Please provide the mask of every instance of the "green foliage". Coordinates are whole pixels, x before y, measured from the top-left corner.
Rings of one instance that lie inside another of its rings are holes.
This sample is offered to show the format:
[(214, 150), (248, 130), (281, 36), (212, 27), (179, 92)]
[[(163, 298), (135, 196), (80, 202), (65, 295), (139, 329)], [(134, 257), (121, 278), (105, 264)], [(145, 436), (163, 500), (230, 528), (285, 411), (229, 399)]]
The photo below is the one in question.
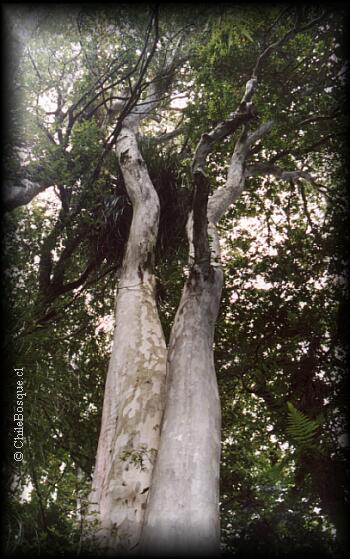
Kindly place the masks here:
[[(337, 557), (341, 545), (346, 448), (339, 441), (346, 429), (344, 333), (346, 290), (344, 286), (348, 240), (342, 144), (344, 89), (340, 74), (344, 63), (341, 14), (334, 11), (316, 28), (299, 34), (265, 60), (254, 102), (259, 117), (252, 128), (272, 117), (275, 126), (250, 155), (248, 164), (275, 160), (283, 169), (309, 168), (324, 189), (263, 177), (246, 179), (245, 190), (219, 225), (226, 280), (215, 337), (215, 359), (222, 405), (221, 515), (223, 550), (241, 556), (287, 557), (292, 549), (301, 556), (316, 554)], [(119, 91), (111, 85), (133, 70), (143, 45), (149, 11), (118, 5), (108, 10), (84, 7), (73, 13), (48, 12), (20, 58), (18, 77), (23, 95), (16, 111), (16, 143), (25, 152), (25, 167), (13, 145), (8, 147), (9, 175), (37, 175), (55, 186), (56, 195), (48, 200), (40, 197), (6, 217), (4, 296), (8, 304), (7, 366), (24, 366), (27, 395), (25, 412), (26, 446), (23, 462), (19, 465), (10, 460), (12, 447), (8, 440), (8, 549), (16, 554), (66, 554), (78, 550), (82, 525), (78, 510), (84, 511), (95, 457), (113, 324), (115, 273), (122, 261), (133, 213), (114, 151), (104, 153), (104, 142), (112, 130), (103, 131), (96, 100), (83, 109), (99, 88), (97, 77), (109, 75), (103, 85), (114, 95)], [(160, 199), (160, 228), (156, 251), (157, 301), (165, 335), (168, 339), (184, 280), (183, 270), (187, 262), (186, 220), (191, 203), (191, 161), (199, 136), (236, 109), (259, 53), (293, 25), (295, 13), (291, 6), (279, 20), (281, 6), (220, 6), (160, 9), (160, 44), (147, 77), (152, 77), (181, 25), (189, 25), (183, 47), (185, 60), (174, 81), (173, 93), (188, 91), (189, 102), (182, 115), (187, 134), (166, 145), (152, 141), (150, 136), (178, 123), (178, 111), (169, 111), (169, 99), (165, 96), (159, 109), (163, 123), (143, 126), (142, 154)], [(54, 295), (48, 307), (52, 319), (37, 323), (39, 261), (42, 250), (49, 241), (54, 255), (51, 280), (60, 257), (64, 283), (74, 282), (93, 261), (96, 266), (86, 282), (73, 290)], [(223, 186), (236, 135), (214, 149), (207, 167), (212, 189)], [(63, 122), (38, 100), (43, 95), (49, 97), (56, 111), (58, 89), (64, 100), (63, 111), (76, 104), (75, 119), (66, 145), (57, 138), (67, 132), (68, 116)], [(126, 451), (123, 458), (142, 471), (146, 457), (154, 459), (153, 449), (140, 448)], [(15, 384), (12, 376), (6, 403), (9, 434), (14, 427), (11, 417)], [(34, 487), (26, 502), (20, 496), (30, 480)], [(304, 17), (318, 14), (318, 7), (302, 8)], [(19, 479), (17, 488), (9, 488), (14, 478)], [(300, 129), (299, 122), (316, 117)]]
[(32, 555), (36, 556), (38, 552), (50, 557), (62, 556), (68, 554), (75, 554), (79, 543), (80, 533), (79, 526), (73, 522), (65, 515), (63, 510), (54, 503), (52, 503), (47, 507), (44, 518), (40, 516), (38, 502), (34, 498), (29, 502), (20, 503), (15, 501), (8, 503), (8, 523), (7, 527), (12, 536), (11, 547), (7, 548), (8, 555), (15, 555), (21, 557), (26, 557)]
[(300, 448), (306, 448), (314, 446), (316, 443), (317, 432), (320, 426), (320, 420), (313, 420), (309, 418), (302, 412), (295, 407), (292, 402), (287, 402), (288, 412), (288, 416), (287, 433), (293, 442)]
[(87, 164), (93, 165), (102, 152), (102, 146), (101, 146), (99, 129), (95, 120), (91, 119), (89, 120), (84, 120), (78, 123), (74, 127), (72, 133), (71, 144), (72, 146), (71, 157), (75, 161), (77, 177), (78, 179), (81, 173), (84, 169), (84, 173), (88, 173)]

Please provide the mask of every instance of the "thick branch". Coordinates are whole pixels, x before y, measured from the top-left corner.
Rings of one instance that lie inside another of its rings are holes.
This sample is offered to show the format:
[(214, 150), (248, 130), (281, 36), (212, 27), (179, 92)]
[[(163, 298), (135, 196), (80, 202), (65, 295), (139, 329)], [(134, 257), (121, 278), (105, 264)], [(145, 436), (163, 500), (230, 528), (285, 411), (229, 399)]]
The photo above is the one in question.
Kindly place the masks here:
[[(251, 78), (247, 81), (245, 91), (238, 109), (225, 121), (220, 123), (209, 133), (203, 134), (198, 144), (193, 158), (192, 167), (193, 175), (200, 172), (203, 176), (207, 157), (211, 151), (215, 143), (221, 141), (236, 130), (242, 125), (246, 127), (255, 116), (252, 106), (252, 100), (262, 65), (270, 54), (289, 40), (292, 36), (317, 24), (324, 16), (324, 12), (320, 17), (313, 20), (304, 26), (300, 27), (300, 17), (298, 17), (295, 26), (289, 30), (281, 37), (266, 48), (257, 59)], [(244, 164), (250, 147), (266, 134), (272, 126), (272, 120), (263, 124), (251, 134), (244, 133), (237, 143), (231, 161), (225, 188), (216, 190), (209, 200), (208, 207), (208, 217), (213, 233), (215, 234), (215, 226), (233, 202), (241, 193), (245, 180)]]
[(224, 187), (216, 190), (210, 198), (208, 204), (208, 218), (211, 223), (216, 224), (223, 216), (231, 204), (238, 198), (242, 191), (244, 184), (245, 176), (244, 167), (246, 158), (250, 147), (257, 141), (267, 134), (273, 124), (272, 120), (264, 123), (256, 130), (250, 134), (243, 133), (237, 142), (231, 160), (228, 172), (226, 183)]
[[(192, 173), (200, 172), (204, 172), (207, 157), (212, 150), (215, 143), (217, 143), (223, 140), (228, 136), (234, 133), (240, 126), (249, 122), (252, 118), (251, 112), (245, 107), (242, 112), (238, 109), (225, 121), (221, 122), (209, 133), (204, 133), (201, 138), (198, 144), (193, 158), (192, 167)], [(248, 96), (252, 92), (250, 87), (248, 88)]]
[[(253, 70), (251, 79), (247, 81), (244, 94), (237, 110), (228, 117), (230, 118), (225, 121), (220, 123), (209, 133), (203, 134), (198, 144), (193, 158), (192, 167), (193, 174), (198, 171), (204, 173), (204, 169), (207, 157), (215, 144), (234, 132), (242, 125), (246, 125), (256, 117), (253, 109), (251, 100), (254, 94), (257, 83), (259, 71), (263, 62), (271, 52), (289, 39), (296, 31), (296, 27), (289, 31), (277, 41), (268, 46), (259, 57)], [(213, 223), (217, 223), (229, 206), (239, 194), (243, 186), (244, 180), (243, 165), (249, 149), (252, 145), (268, 132), (272, 125), (272, 120), (261, 126), (250, 135), (245, 134), (238, 142), (230, 164), (226, 188), (216, 192), (211, 198), (210, 210), (208, 207), (210, 214), (209, 220)]]
[(50, 186), (49, 184), (35, 182), (24, 178), (19, 180), (17, 184), (16, 184), (9, 180), (4, 183), (3, 203), (5, 212), (10, 211), (19, 206), (28, 204), (33, 198)]

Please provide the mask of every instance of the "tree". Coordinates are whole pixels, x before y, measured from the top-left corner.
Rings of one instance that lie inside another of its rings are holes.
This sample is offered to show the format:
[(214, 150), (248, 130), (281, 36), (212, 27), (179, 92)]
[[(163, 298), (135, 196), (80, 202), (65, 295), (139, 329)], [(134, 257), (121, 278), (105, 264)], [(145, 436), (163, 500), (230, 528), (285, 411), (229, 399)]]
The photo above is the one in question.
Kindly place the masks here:
[[(145, 6), (141, 12), (123, 6), (109, 10), (78, 9), (63, 17), (56, 12), (35, 12), (24, 41), (21, 18), (17, 16), (12, 30), (20, 41), (23, 97), (20, 113), (19, 134), (9, 140), (8, 157), (12, 160), (4, 202), (6, 210), (19, 208), (45, 189), (54, 189), (59, 205), (51, 224), (38, 211), (33, 214), (43, 228), (37, 267), (38, 296), (20, 334), (24, 339), (58, 327), (68, 311), (80, 319), (92, 301), (75, 302), (89, 288), (117, 275), (115, 325), (104, 396), (99, 438), (87, 515), (94, 545), (103, 549), (149, 553), (200, 553), (212, 556), (220, 551), (219, 501), (221, 413), (214, 363), (214, 331), (220, 306), (224, 263), (232, 257), (243, 278), (249, 262), (234, 255), (235, 242), (230, 241), (229, 219), (245, 193), (264, 209), (269, 230), (278, 233), (269, 204), (285, 209), (290, 234), (276, 259), (286, 277), (293, 278), (293, 263), (287, 251), (321, 250), (328, 233), (314, 224), (344, 213), (332, 180), (339, 172), (343, 113), (341, 102), (343, 63), (341, 56), (342, 14), (313, 7), (269, 7), (261, 13), (255, 8), (186, 9), (184, 14)], [(254, 320), (245, 315), (243, 323), (260, 322), (269, 328), (251, 348), (248, 330), (233, 377), (241, 377), (245, 394), (261, 397), (278, 433), (296, 445), (295, 478), (311, 474), (314, 493), (320, 497), (324, 512), (337, 527), (340, 541), (345, 535), (343, 481), (325, 496), (322, 481), (333, 468), (342, 468), (342, 459), (334, 459), (334, 442), (315, 445), (314, 440), (326, 407), (323, 396), (328, 384), (317, 377), (317, 364), (328, 333), (320, 316), (304, 350), (297, 345), (303, 319), (281, 301), (281, 290), (274, 300), (275, 320), (267, 321), (264, 307)], [(185, 221), (189, 247), (185, 284), (172, 326), (175, 302), (170, 301), (170, 316), (160, 318), (159, 284), (154, 269), (166, 276), (177, 261), (184, 262)], [(29, 474), (37, 488), (44, 526), (48, 524), (33, 459), (28, 459)], [(74, 462), (89, 476), (91, 460), (75, 455)], [(328, 356), (336, 357), (338, 331), (327, 344)], [(283, 361), (279, 345), (285, 336), (288, 340), (288, 358)], [(300, 232), (305, 222), (310, 229), (309, 246)], [(272, 275), (268, 263), (272, 256), (267, 254), (260, 271)], [(174, 100), (184, 94), (187, 106), (180, 111)], [(283, 452), (280, 465), (269, 475), (282, 476)], [(311, 393), (317, 385), (317, 398), (304, 395), (305, 385)], [(256, 191), (262, 184), (266, 191), (262, 202)], [(229, 247), (220, 255), (220, 232), (223, 227), (221, 243)], [(164, 336), (162, 323), (168, 327), (169, 344)], [(281, 378), (281, 366), (287, 368), (289, 377)], [(277, 376), (272, 389), (268, 371)], [(326, 324), (335, 316), (332, 303)], [(227, 349), (225, 345), (220, 358), (224, 366)], [(228, 399), (233, 396), (226, 386), (222, 392)], [(291, 462), (283, 475), (292, 477)], [(157, 137), (162, 120), (167, 128)], [(302, 262), (302, 272), (308, 275), (307, 262)], [(241, 237), (241, 250), (250, 245)], [(62, 426), (58, 427), (57, 438), (62, 438)], [(330, 390), (336, 399), (338, 386)]]

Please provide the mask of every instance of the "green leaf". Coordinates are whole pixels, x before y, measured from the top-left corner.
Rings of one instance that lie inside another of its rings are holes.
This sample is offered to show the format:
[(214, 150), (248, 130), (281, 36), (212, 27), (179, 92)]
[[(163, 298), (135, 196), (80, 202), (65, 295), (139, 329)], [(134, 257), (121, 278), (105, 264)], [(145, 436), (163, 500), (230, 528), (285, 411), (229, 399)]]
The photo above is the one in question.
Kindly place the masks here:
[(297, 447), (307, 447), (314, 446), (317, 438), (317, 431), (320, 425), (320, 420), (314, 420), (309, 418), (302, 412), (295, 407), (289, 400), (287, 403), (288, 411), (287, 430), (288, 434)]
[(247, 38), (250, 42), (254, 42), (254, 40), (251, 35), (247, 30), (248, 29), (242, 28), (240, 30), (243, 36)]

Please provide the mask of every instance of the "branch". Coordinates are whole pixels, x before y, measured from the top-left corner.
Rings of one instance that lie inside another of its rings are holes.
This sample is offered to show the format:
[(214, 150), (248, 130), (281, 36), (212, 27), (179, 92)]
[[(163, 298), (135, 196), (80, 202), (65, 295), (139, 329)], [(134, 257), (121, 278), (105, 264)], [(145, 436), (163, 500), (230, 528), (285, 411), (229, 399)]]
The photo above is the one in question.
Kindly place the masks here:
[[(49, 293), (40, 301), (40, 305), (38, 307), (38, 317), (36, 320), (37, 323), (41, 324), (51, 319), (58, 314), (58, 310), (49, 306), (54, 302), (54, 300), (62, 295), (80, 287), (84, 288), (92, 272), (97, 269), (101, 263), (101, 258), (97, 257), (90, 261), (85, 269), (78, 278), (65, 284), (59, 284), (59, 285), (51, 283)], [(72, 302), (71, 300), (64, 308), (67, 308)]]
[(38, 78), (41, 83), (43, 80), (41, 75), (38, 69), (32, 56), (29, 48), (27, 46), (26, 52), (27, 50), (28, 55), (33, 67)]
[[(115, 143), (124, 123), (131, 112), (137, 105), (139, 99), (142, 92), (142, 80), (145, 75), (149, 65), (154, 56), (159, 38), (158, 15), (158, 9), (156, 8), (150, 22), (149, 30), (143, 50), (140, 56), (139, 61), (145, 54), (151, 27), (154, 19), (155, 35), (151, 49), (147, 56), (145, 63), (141, 65), (141, 69), (139, 77), (136, 83), (130, 92), (130, 95), (128, 99), (121, 110), (117, 120), (116, 126), (108, 138), (105, 144), (105, 152), (102, 156), (102, 158), (111, 150)], [(155, 93), (151, 90), (146, 100), (149, 105), (148, 110), (135, 110), (130, 124), (134, 126), (139, 123), (144, 116), (153, 110), (152, 103), (150, 99)], [(111, 111), (110, 116), (114, 113)]]
[(307, 199), (304, 186), (301, 181), (297, 181), (297, 184), (299, 188), (301, 195), (303, 203), (304, 211), (308, 223), (312, 232), (317, 239), (321, 239), (318, 231), (313, 222), (308, 208)]
[(270, 120), (266, 122), (261, 124), (257, 129), (250, 134), (248, 134), (247, 138), (245, 141), (245, 143), (247, 150), (252, 146), (259, 140), (267, 134), (273, 125), (273, 120)]
[(282, 18), (282, 17), (286, 15), (287, 13), (291, 8), (290, 6), (287, 6), (287, 8), (283, 9), (279, 14), (274, 21), (270, 26), (266, 32), (265, 34), (266, 36), (269, 35), (279, 22)]
[(300, 170), (296, 170), (290, 171), (282, 169), (274, 165), (267, 163), (259, 163), (248, 166), (245, 170), (245, 177), (256, 176), (271, 175), (286, 181), (292, 180), (293, 181), (299, 179), (304, 179), (314, 184), (314, 180), (308, 172)]
[(79, 287), (85, 283), (92, 271), (98, 267), (100, 263), (100, 259), (98, 257), (90, 261), (86, 268), (78, 278), (72, 281), (65, 284), (62, 284), (57, 292), (55, 292), (55, 298), (61, 295)]
[(325, 11), (317, 18), (311, 21), (307, 24), (303, 26), (298, 26), (299, 21), (299, 17), (297, 18), (298, 20), (293, 28), (288, 31), (279, 39), (273, 43), (272, 43), (262, 52), (258, 58), (252, 74), (253, 78), (257, 79), (261, 69), (262, 64), (265, 60), (270, 54), (272, 52), (289, 40), (292, 36), (305, 31), (311, 28), (321, 21), (329, 12)]
[(19, 206), (28, 204), (33, 198), (50, 186), (49, 184), (35, 182), (25, 178), (21, 178), (17, 183), (17, 184), (12, 181), (8, 180), (4, 182), (4, 189), (3, 198), (4, 212), (11, 211)]
[[(192, 172), (195, 173), (199, 171), (204, 172), (207, 157), (212, 150), (215, 143), (217, 143), (223, 140), (237, 130), (240, 126), (249, 122), (253, 117), (249, 110), (243, 110), (243, 113), (238, 109), (230, 115), (229, 119), (219, 123), (211, 132), (202, 135), (198, 144), (193, 158), (192, 167)], [(247, 93), (248, 86), (246, 90)]]
[(37, 116), (37, 124), (40, 129), (44, 132), (49, 140), (52, 144), (57, 145), (57, 143), (54, 138), (54, 137), (51, 133), (45, 126), (41, 121), (38, 115)]
[[(78, 288), (76, 287), (81, 287), (78, 292), (74, 294), (68, 302), (60, 306), (52, 308), (46, 314), (43, 308), (43, 314), (38, 313), (38, 316), (35, 320), (34, 324), (35, 324), (34, 328), (29, 328), (25, 331), (21, 333), (21, 337), (29, 335), (35, 331), (38, 324), (42, 326), (52, 320), (57, 321), (66, 316), (66, 310), (74, 304), (75, 302), (88, 287), (95, 284), (112, 272), (115, 273), (117, 269), (117, 266), (112, 266), (99, 275), (88, 278), (86, 278), (77, 286), (70, 287), (70, 290)], [(85, 271), (82, 275), (86, 273)], [(67, 288), (66, 292), (69, 290)]]
[(273, 43), (272, 43), (262, 52), (258, 58), (255, 66), (253, 70), (252, 77), (257, 80), (263, 63), (268, 56), (279, 47), (283, 44), (291, 37), (296, 33), (296, 28), (292, 28), (287, 32), (279, 39)]
[(321, 193), (325, 194), (326, 187), (316, 182), (314, 178), (307, 171), (297, 170), (290, 171), (282, 169), (270, 163), (257, 163), (247, 167), (245, 170), (245, 177), (250, 177), (259, 176), (270, 175), (282, 180), (289, 181), (297, 181), (302, 179), (310, 183), (318, 189)]
[[(257, 84), (259, 71), (263, 62), (270, 53), (286, 41), (297, 31), (295, 27), (286, 33), (277, 41), (268, 46), (258, 58), (252, 73), (252, 77), (246, 82), (245, 91), (239, 106), (234, 113), (231, 113), (226, 121), (220, 123), (209, 133), (203, 134), (197, 147), (193, 160), (192, 169), (194, 173), (197, 170), (203, 170), (206, 159), (212, 148), (215, 143), (222, 140), (230, 134), (237, 130), (239, 126), (247, 124), (256, 117), (251, 101)], [(251, 146), (257, 139), (253, 136), (250, 143)]]
[(227, 178), (225, 186), (214, 191), (208, 202), (208, 219), (213, 224), (217, 224), (226, 212), (230, 205), (238, 198), (242, 191), (245, 179), (245, 173), (244, 169), (245, 161), (251, 146), (260, 139), (267, 134), (273, 125), (273, 121), (269, 121), (259, 126), (260, 127), (249, 135), (245, 129), (237, 142), (233, 153), (228, 171)]
[(304, 148), (297, 149), (292, 152), (290, 149), (286, 150), (282, 150), (275, 155), (270, 158), (269, 163), (272, 164), (276, 161), (290, 155), (296, 156), (297, 155), (301, 155), (305, 153), (309, 153), (313, 151), (317, 151), (316, 147), (317, 148), (323, 145), (329, 140), (333, 139), (337, 136), (341, 136), (341, 134), (328, 134), (316, 142)]
[[(147, 68), (149, 61), (153, 56), (155, 47), (158, 40), (158, 35), (153, 45), (151, 54), (147, 56), (145, 67), (142, 67), (141, 62), (145, 56), (152, 27), (153, 19), (155, 20), (155, 25), (156, 31), (158, 30), (157, 13), (151, 16), (151, 19), (147, 29), (143, 49), (138, 59), (133, 68), (120, 78), (103, 88), (104, 83), (118, 70), (124, 65), (125, 57), (117, 67), (112, 67), (107, 71), (107, 75), (98, 77), (93, 86), (78, 99), (67, 111), (64, 117), (68, 114), (69, 120), (65, 137), (65, 145), (67, 145), (72, 128), (76, 120), (85, 113), (89, 106), (97, 100), (102, 95), (103, 98), (105, 92), (113, 88), (130, 79), (132, 75), (136, 72), (139, 66), (141, 65), (140, 77), (144, 75), (145, 69)], [(114, 114), (119, 112), (129, 104), (132, 108), (134, 99), (132, 95), (125, 99), (126, 103), (121, 103), (120, 99), (115, 105), (108, 110), (109, 119)], [(79, 111), (75, 115), (74, 112), (77, 108), (87, 96), (92, 94), (98, 84), (101, 89), (91, 97)], [(98, 107), (105, 104), (105, 100), (103, 100)], [(91, 112), (94, 113), (98, 108), (94, 108)], [(127, 112), (123, 112), (123, 117), (126, 116)], [(128, 53), (130, 49), (128, 49), (124, 56)], [(111, 136), (106, 143), (107, 145)], [(107, 149), (107, 153), (110, 149), (110, 148)], [(134, 93), (136, 88), (135, 86)]]
[[(198, 188), (204, 187), (203, 201), (207, 187), (204, 170), (207, 158), (215, 143), (221, 141), (243, 125), (245, 130), (236, 144), (228, 172), (225, 188), (216, 190), (209, 200), (207, 212), (210, 225), (216, 235), (215, 226), (243, 189), (245, 177), (244, 164), (250, 148), (269, 131), (272, 125), (272, 121), (266, 122), (253, 132), (248, 134), (247, 129), (248, 125), (255, 117), (255, 112), (252, 105), (252, 100), (258, 80), (259, 74), (263, 63), (269, 55), (297, 33), (308, 29), (317, 24), (325, 15), (324, 13), (304, 26), (297, 26), (300, 22), (300, 15), (298, 11), (295, 25), (277, 40), (269, 45), (259, 56), (254, 67), (251, 77), (246, 83), (245, 91), (240, 104), (234, 113), (230, 114), (228, 119), (220, 123), (210, 132), (202, 135), (196, 149), (192, 163), (192, 170), (195, 186), (194, 202), (198, 197)], [(202, 241), (205, 245), (205, 235), (208, 231), (203, 232), (202, 226), (197, 229), (202, 231), (203, 237)], [(195, 247), (195, 252), (200, 252), (198, 238)], [(192, 210), (195, 211), (195, 202)], [(207, 251), (203, 249), (205, 256)]]
[(178, 136), (187, 132), (187, 127), (179, 127), (170, 132), (161, 134), (162, 135), (156, 136), (150, 136), (152, 137), (144, 136), (140, 139), (146, 141), (147, 141), (159, 144), (160, 143), (164, 143)]
[(244, 131), (237, 143), (230, 164), (225, 188), (216, 190), (209, 200), (207, 212), (212, 233), (215, 237), (214, 242), (218, 248), (217, 232), (215, 226), (233, 202), (241, 194), (244, 184), (244, 164), (250, 147), (265, 135), (271, 129), (272, 121), (266, 122), (249, 135), (247, 129), (248, 125), (256, 116), (252, 104), (252, 98), (254, 94), (258, 78), (258, 74), (262, 63), (269, 53), (288, 39), (296, 30), (292, 29), (281, 38), (266, 49), (259, 57), (253, 70), (252, 77), (246, 82), (245, 91), (240, 104), (234, 113), (230, 114), (228, 119), (220, 123), (210, 132), (202, 135), (195, 152), (192, 163), (192, 172), (196, 189), (205, 181), (198, 182), (198, 172), (205, 176), (204, 170), (207, 158), (215, 143), (222, 140), (237, 130), (240, 126), (244, 125)]
[(304, 120), (297, 122), (294, 126), (294, 128), (299, 128), (299, 129), (303, 126), (313, 123), (322, 121), (331, 120), (338, 116), (342, 115), (341, 111), (337, 110), (333, 111), (330, 115), (315, 115), (304, 119)]

